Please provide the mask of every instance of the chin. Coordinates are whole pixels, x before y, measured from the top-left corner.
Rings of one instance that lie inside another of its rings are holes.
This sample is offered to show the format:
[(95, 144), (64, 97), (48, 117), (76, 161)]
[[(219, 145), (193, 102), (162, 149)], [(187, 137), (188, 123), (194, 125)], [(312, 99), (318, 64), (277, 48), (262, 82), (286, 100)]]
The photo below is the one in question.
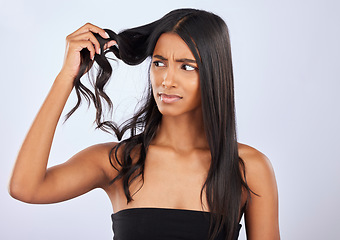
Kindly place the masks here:
[(188, 115), (188, 114), (194, 116), (194, 117), (197, 116), (197, 111), (201, 111), (197, 108), (193, 109), (182, 109), (184, 108), (180, 106), (170, 105), (164, 105), (166, 106), (159, 105), (157, 102), (157, 106), (160, 113), (164, 116), (175, 117), (179, 116)]
[(158, 105), (158, 109), (160, 113), (164, 116), (178, 116), (182, 114), (184, 113), (180, 111), (179, 110), (179, 109), (167, 107), (159, 107)]

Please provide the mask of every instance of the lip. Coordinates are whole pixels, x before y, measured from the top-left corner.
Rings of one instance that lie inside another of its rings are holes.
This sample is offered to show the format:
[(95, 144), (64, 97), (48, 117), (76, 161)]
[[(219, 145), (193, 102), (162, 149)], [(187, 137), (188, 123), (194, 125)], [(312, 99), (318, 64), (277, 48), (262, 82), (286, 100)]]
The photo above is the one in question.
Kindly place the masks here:
[(158, 96), (162, 102), (167, 103), (173, 103), (178, 101), (182, 99), (183, 97), (179, 96), (181, 95), (173, 94), (168, 94), (161, 92), (160, 93), (159, 91)]

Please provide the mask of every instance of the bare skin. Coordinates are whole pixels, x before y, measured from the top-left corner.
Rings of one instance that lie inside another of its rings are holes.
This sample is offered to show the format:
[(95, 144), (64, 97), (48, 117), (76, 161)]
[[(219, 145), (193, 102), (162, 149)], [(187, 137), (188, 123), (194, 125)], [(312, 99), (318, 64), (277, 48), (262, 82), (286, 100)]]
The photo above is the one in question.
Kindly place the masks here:
[[(68, 36), (64, 64), (41, 108), (38, 113), (23, 143), (18, 155), (9, 184), (9, 193), (16, 199), (30, 203), (55, 203), (76, 197), (96, 188), (103, 188), (110, 198), (114, 212), (128, 208), (151, 207), (195, 210), (200, 211), (209, 211), (204, 193), (203, 196), (203, 207), (200, 202), (200, 192), (210, 164), (210, 153), (206, 138), (204, 134), (201, 107), (199, 77), (196, 63), (187, 60), (195, 60), (186, 44), (176, 34), (163, 34), (157, 43), (154, 51), (150, 75), (156, 101), (163, 116), (162, 122), (156, 136), (152, 142), (145, 161), (145, 179), (144, 186), (133, 196), (134, 200), (128, 206), (120, 180), (111, 185), (109, 183), (117, 174), (110, 164), (108, 158), (109, 152), (116, 143), (107, 143), (94, 145), (78, 153), (62, 164), (46, 169), (54, 133), (62, 111), (72, 89), (72, 82), (78, 71), (80, 60), (79, 53), (82, 48), (89, 48), (92, 58), (99, 49), (99, 44), (91, 32), (95, 32), (106, 38), (105, 31), (91, 24), (87, 24)], [(278, 220), (278, 196), (275, 177), (272, 167), (268, 159), (261, 153), (255, 149), (243, 144), (239, 144), (239, 154), (245, 163), (248, 184), (252, 190), (262, 197), (252, 195), (252, 199), (245, 213), (247, 239), (254, 240), (280, 240)], [(130, 190), (132, 194), (138, 190), (142, 183), (137, 180), (131, 186)], [(243, 193), (240, 211), (246, 200), (246, 194)], [(168, 95), (177, 95), (179, 99), (173, 98)], [(112, 41), (107, 46), (111, 46), (116, 43)]]

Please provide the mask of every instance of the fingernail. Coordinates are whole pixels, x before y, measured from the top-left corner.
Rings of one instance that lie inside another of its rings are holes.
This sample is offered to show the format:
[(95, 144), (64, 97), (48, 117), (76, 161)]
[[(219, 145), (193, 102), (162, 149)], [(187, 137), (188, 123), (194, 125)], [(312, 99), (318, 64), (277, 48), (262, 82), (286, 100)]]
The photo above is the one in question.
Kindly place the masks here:
[(108, 37), (106, 38), (110, 38), (109, 34), (106, 32), (105, 31), (105, 35)]
[(101, 53), (101, 48), (99, 48), (98, 55), (102, 54)]

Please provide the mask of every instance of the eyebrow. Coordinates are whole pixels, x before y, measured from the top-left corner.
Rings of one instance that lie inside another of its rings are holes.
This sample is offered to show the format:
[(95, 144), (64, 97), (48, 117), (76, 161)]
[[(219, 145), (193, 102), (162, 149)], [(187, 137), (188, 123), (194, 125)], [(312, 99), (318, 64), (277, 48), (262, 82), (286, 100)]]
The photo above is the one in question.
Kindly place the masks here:
[[(189, 59), (185, 58), (180, 58), (182, 59), (177, 59), (174, 61), (179, 62), (186, 62), (193, 63), (197, 63), (196, 60)], [(155, 55), (152, 57), (156, 58), (166, 61), (167, 61), (169, 60), (160, 55)]]

